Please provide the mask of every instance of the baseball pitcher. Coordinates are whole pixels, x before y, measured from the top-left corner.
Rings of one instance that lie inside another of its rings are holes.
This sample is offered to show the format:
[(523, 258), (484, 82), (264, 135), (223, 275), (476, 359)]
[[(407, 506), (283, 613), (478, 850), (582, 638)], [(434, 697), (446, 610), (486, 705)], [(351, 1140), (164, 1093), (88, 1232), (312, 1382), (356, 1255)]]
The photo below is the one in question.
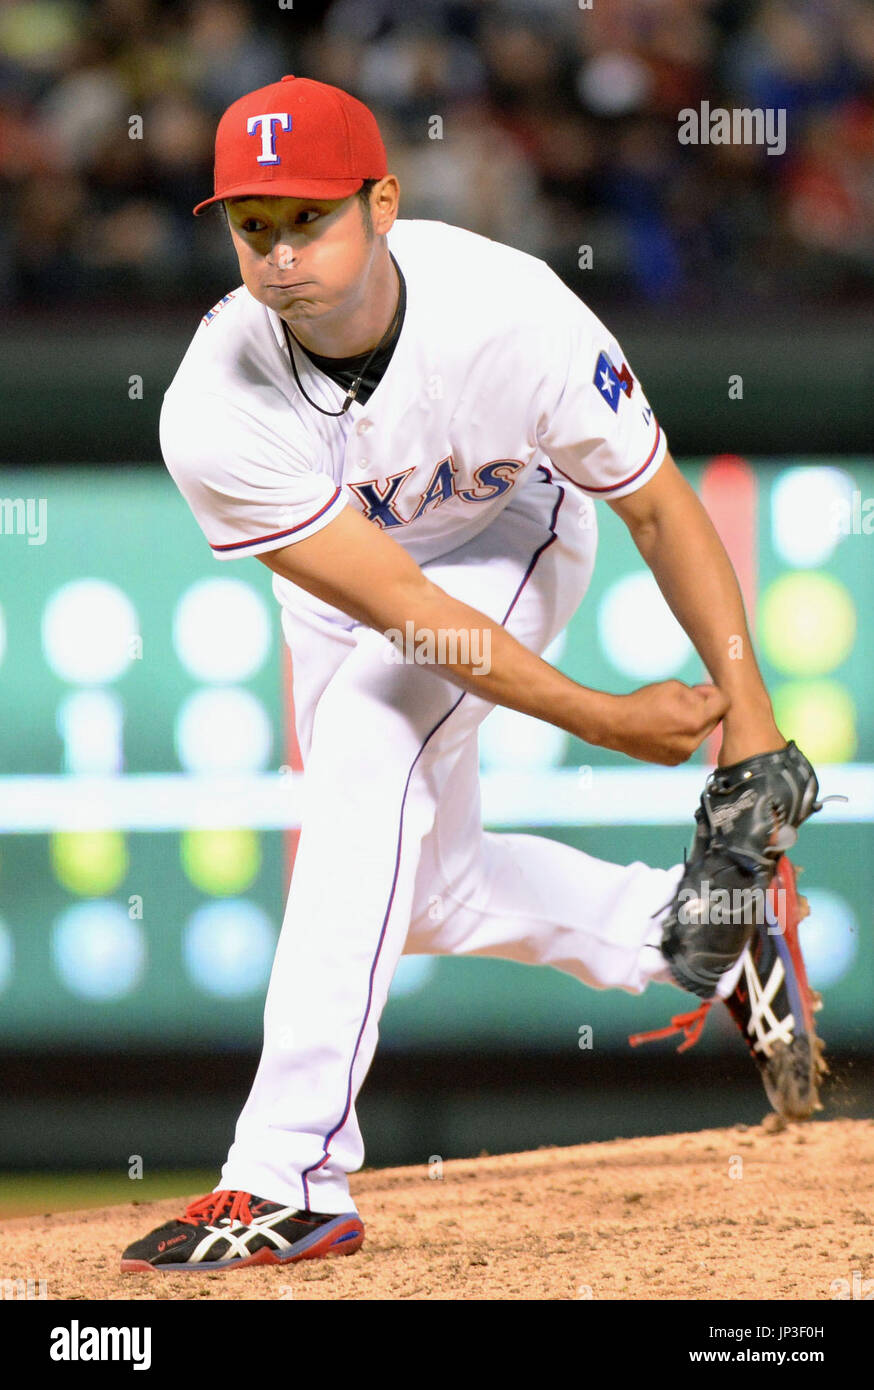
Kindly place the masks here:
[[(347, 1182), (365, 1156), (354, 1105), (376, 1049), (380, 1016), (402, 953), (494, 956), (563, 970), (590, 987), (642, 992), (650, 982), (675, 982), (698, 999), (670, 1028), (694, 1042), (711, 1005), (725, 1003), (740, 1028), (775, 1108), (797, 1118), (815, 1109), (822, 1062), (799, 942), (794, 873), (785, 855), (802, 823), (819, 808), (817, 776), (800, 750), (780, 734), (752, 649), (736, 577), (706, 511), (673, 462), (661, 427), (617, 340), (542, 260), (441, 221), (399, 219), (399, 192), (372, 112), (340, 88), (290, 75), (233, 103), (217, 127), (214, 192), (194, 212), (218, 203), (239, 261), (241, 282), (206, 314), (164, 399), (160, 438), (165, 462), (219, 561), (255, 558), (270, 569), (293, 664), (294, 709), (307, 786), (301, 838), (266, 1001), (262, 1057), (217, 1188), (123, 1253), (124, 1271), (225, 1270), (357, 1251), (365, 1233)], [(721, 725), (719, 764), (706, 782), (687, 863), (669, 869), (608, 863), (544, 837), (483, 832), (478, 773), (478, 727), (496, 704), (536, 716), (588, 743), (655, 764), (681, 764)], [(598, 499), (619, 514), (710, 674), (712, 685), (661, 681), (622, 696), (582, 686), (540, 659), (584, 599), (596, 559)], [(740, 634), (745, 657), (731, 660)]]

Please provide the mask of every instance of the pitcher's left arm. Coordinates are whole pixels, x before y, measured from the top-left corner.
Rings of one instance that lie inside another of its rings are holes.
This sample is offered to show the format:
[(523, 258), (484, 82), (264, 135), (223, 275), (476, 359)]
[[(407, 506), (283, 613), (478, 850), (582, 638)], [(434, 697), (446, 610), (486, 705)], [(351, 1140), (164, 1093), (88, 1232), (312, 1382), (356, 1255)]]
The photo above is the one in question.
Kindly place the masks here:
[(668, 453), (654, 476), (637, 491), (608, 503), (626, 524), (639, 551), (652, 572), (665, 599), (701, 657), (713, 681), (731, 702), (723, 722), (723, 735), (719, 758), (720, 766), (787, 746), (776, 724), (771, 702), (756, 661), (738, 581), (723, 545), (703, 505)]

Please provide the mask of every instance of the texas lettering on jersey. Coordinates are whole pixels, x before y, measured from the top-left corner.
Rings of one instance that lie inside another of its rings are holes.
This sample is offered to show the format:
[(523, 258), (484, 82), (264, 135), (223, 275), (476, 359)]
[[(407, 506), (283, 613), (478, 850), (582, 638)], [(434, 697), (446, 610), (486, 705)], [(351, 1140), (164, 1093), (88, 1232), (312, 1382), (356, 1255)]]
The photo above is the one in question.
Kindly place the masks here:
[(508, 491), (515, 483), (517, 473), (526, 466), (521, 460), (499, 459), (488, 462), (474, 472), (474, 486), (469, 488), (456, 487), (457, 469), (451, 454), (438, 463), (424, 492), (420, 493), (406, 517), (399, 509), (400, 494), (406, 481), (415, 470), (411, 468), (389, 476), (382, 482), (378, 479), (346, 484), (362, 504), (366, 518), (385, 529), (407, 525), (453, 497), (471, 503), (490, 501)]

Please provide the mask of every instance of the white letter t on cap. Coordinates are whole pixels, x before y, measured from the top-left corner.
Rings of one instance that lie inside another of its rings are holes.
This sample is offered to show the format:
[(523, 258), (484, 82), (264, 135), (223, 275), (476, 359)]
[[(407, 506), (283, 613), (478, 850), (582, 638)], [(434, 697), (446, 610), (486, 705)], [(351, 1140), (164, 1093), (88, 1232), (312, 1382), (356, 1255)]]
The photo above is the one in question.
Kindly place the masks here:
[(279, 164), (280, 158), (275, 151), (275, 142), (277, 128), (289, 133), (292, 127), (292, 119), (290, 113), (268, 113), (249, 117), (247, 123), (247, 135), (258, 134), (260, 127), (261, 145), (261, 152), (257, 157), (257, 163), (264, 165)]

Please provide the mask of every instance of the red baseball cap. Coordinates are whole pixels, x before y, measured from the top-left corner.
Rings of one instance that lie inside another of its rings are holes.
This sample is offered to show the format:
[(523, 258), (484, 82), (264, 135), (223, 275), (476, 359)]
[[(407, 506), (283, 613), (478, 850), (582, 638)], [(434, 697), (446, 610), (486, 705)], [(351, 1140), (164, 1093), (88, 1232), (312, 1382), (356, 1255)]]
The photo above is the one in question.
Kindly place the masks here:
[(366, 105), (335, 86), (288, 74), (279, 81), (243, 96), (226, 110), (218, 125), (215, 148), (214, 195), (199, 203), (193, 210), (196, 216), (213, 203), (232, 197), (259, 196), (341, 199), (356, 193), (366, 178), (383, 178), (387, 172), (386, 151), (374, 116)]

